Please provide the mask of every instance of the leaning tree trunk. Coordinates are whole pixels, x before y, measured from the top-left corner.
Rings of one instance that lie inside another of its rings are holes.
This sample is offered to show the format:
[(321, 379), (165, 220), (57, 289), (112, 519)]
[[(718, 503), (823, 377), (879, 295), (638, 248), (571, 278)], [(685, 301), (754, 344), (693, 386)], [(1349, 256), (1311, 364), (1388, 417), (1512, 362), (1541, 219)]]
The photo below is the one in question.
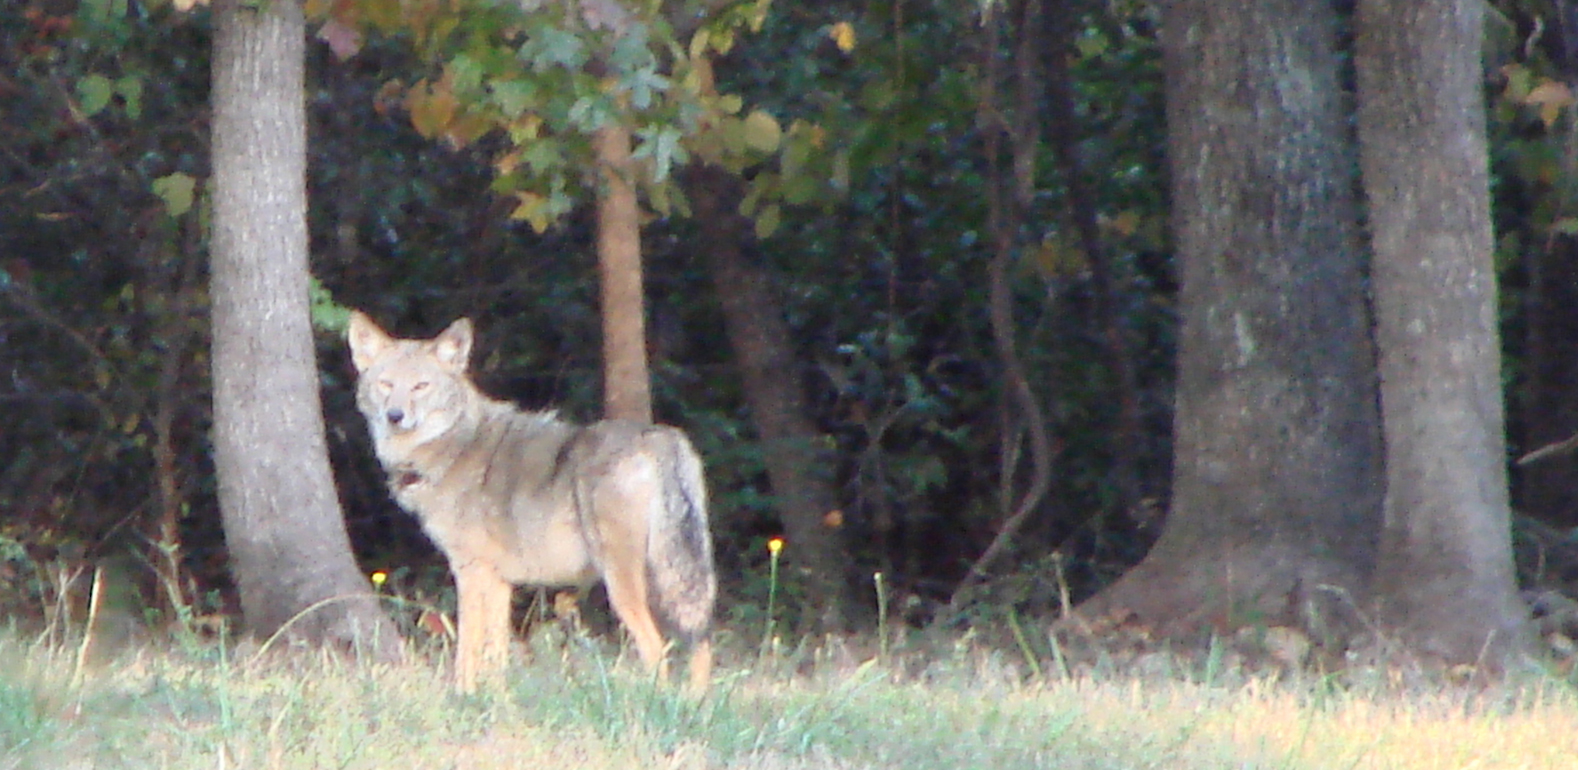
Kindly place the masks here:
[(214, 195), (212, 270), (214, 450), (224, 531), (248, 629), (266, 636), (284, 628), (291, 638), (352, 644), (388, 657), (398, 653), (398, 637), (352, 557), (329, 466), (309, 317), (305, 182), (304, 25), (299, 0), (274, 0), (258, 5), (222, 0), (215, 7), (212, 152)]
[(742, 250), (748, 224), (731, 203), (742, 195), (739, 179), (716, 168), (698, 168), (688, 175), (697, 222), (703, 223), (701, 246), (709, 264), (728, 335), (741, 376), (744, 396), (761, 444), (768, 477), (789, 544), (784, 553), (789, 565), (803, 569), (808, 582), (807, 606), (819, 608), (819, 621), (825, 630), (841, 628), (845, 621), (847, 582), (843, 578), (847, 556), (833, 514), (835, 496), (827, 471), (818, 457), (819, 432), (810, 420), (788, 327), (769, 272), (749, 260)]
[(1358, 6), (1359, 139), (1375, 252), (1373, 273), (1386, 449), (1387, 488), (1383, 536), (1374, 587), (1382, 607), (1381, 622), (1414, 652), (1453, 662), (1496, 660), (1527, 643), (1527, 613), (1515, 596), (1511, 554), (1486, 134), (1480, 60), (1482, 5), (1476, 0), (1361, 0)]
[(1353, 166), (1342, 103), (1334, 10), (1327, 4), (1280, 0), (1243, 4), (1204, 0), (1182, 0), (1164, 5), (1163, 38), (1175, 231), (1181, 268), (1181, 329), (1172, 504), (1163, 534), (1142, 563), (1080, 608), (1085, 617), (1129, 615), (1166, 636), (1251, 623), (1287, 622), (1289, 609), (1303, 609), (1300, 597), (1330, 596), (1327, 587), (1358, 590), (1372, 562), (1381, 500), (1381, 462), (1374, 363), (1367, 322)]
[(630, 133), (624, 127), (611, 124), (596, 131), (593, 142), (601, 173), (597, 204), (597, 248), (600, 272), (604, 365), (604, 389), (605, 417), (651, 422), (653, 417), (646, 345), (639, 205), (634, 184)]

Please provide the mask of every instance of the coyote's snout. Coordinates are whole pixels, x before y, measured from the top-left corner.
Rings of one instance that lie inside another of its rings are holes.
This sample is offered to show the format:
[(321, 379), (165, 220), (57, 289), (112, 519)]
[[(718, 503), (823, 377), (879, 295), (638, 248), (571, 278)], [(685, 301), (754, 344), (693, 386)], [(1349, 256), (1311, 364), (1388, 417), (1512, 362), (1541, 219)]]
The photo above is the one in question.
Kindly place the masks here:
[(512, 585), (584, 585), (600, 579), (606, 584), (611, 604), (648, 666), (664, 668), (665, 632), (690, 647), (690, 685), (705, 688), (711, 669), (710, 625), (716, 589), (701, 462), (685, 435), (676, 428), (624, 421), (602, 421), (585, 427), (564, 422), (551, 412), (526, 412), (481, 394), (466, 374), (474, 335), (469, 320), (459, 319), (432, 340), (394, 339), (360, 312), (352, 314), (348, 337), (358, 377), (357, 399), (397, 502), (420, 518), (426, 532), (446, 555), (455, 579), (459, 602), (458, 687), (471, 690), (480, 674), (503, 667), (507, 656)]

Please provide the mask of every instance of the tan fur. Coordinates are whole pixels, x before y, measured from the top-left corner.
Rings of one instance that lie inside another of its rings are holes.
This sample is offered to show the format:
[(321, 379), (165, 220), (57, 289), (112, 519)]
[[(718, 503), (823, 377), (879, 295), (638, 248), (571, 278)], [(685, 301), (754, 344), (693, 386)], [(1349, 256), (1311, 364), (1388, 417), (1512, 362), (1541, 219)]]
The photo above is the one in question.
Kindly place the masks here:
[(666, 672), (664, 630), (684, 639), (690, 646), (690, 687), (704, 689), (711, 670), (710, 627), (716, 587), (701, 463), (685, 434), (676, 428), (625, 421), (602, 421), (585, 427), (564, 422), (551, 412), (527, 412), (481, 394), (466, 374), (473, 339), (470, 321), (461, 318), (432, 340), (395, 339), (359, 312), (352, 315), (348, 337), (359, 379), (357, 397), (396, 500), (415, 515), (448, 559), (456, 584), (460, 611), (456, 685), (465, 692), (507, 664), (511, 592), (514, 584), (581, 586), (599, 580), (606, 584), (611, 604), (649, 667)]

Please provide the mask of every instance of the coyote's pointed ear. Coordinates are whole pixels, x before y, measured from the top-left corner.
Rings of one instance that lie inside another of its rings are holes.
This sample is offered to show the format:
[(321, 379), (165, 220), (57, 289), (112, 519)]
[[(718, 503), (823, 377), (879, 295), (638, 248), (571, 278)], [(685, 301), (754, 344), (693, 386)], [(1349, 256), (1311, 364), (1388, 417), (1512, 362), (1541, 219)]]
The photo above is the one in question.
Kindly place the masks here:
[(436, 337), (432, 341), (435, 356), (439, 362), (458, 372), (464, 372), (468, 364), (473, 341), (473, 328), (469, 319), (462, 318), (455, 321)]
[(378, 356), (393, 342), (393, 338), (376, 325), (370, 318), (361, 312), (352, 310), (347, 331), (347, 337), (354, 365), (358, 372), (364, 372)]

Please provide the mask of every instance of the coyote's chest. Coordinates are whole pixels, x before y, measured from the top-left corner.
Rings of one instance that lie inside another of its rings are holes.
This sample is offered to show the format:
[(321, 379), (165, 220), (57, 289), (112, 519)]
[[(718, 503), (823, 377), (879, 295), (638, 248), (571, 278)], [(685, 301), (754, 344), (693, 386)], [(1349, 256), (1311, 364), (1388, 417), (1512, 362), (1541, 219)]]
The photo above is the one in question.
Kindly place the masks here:
[(389, 484), (396, 502), (419, 518), (425, 531), (453, 565), (478, 560), (495, 565), (505, 579), (517, 584), (581, 584), (595, 577), (588, 554), (585, 532), (575, 507), (568, 479), (554, 477), (552, 445), (537, 440), (510, 441), (507, 435), (501, 440), (489, 440), (444, 448), (443, 456), (429, 461), (397, 464), (390, 470)]

